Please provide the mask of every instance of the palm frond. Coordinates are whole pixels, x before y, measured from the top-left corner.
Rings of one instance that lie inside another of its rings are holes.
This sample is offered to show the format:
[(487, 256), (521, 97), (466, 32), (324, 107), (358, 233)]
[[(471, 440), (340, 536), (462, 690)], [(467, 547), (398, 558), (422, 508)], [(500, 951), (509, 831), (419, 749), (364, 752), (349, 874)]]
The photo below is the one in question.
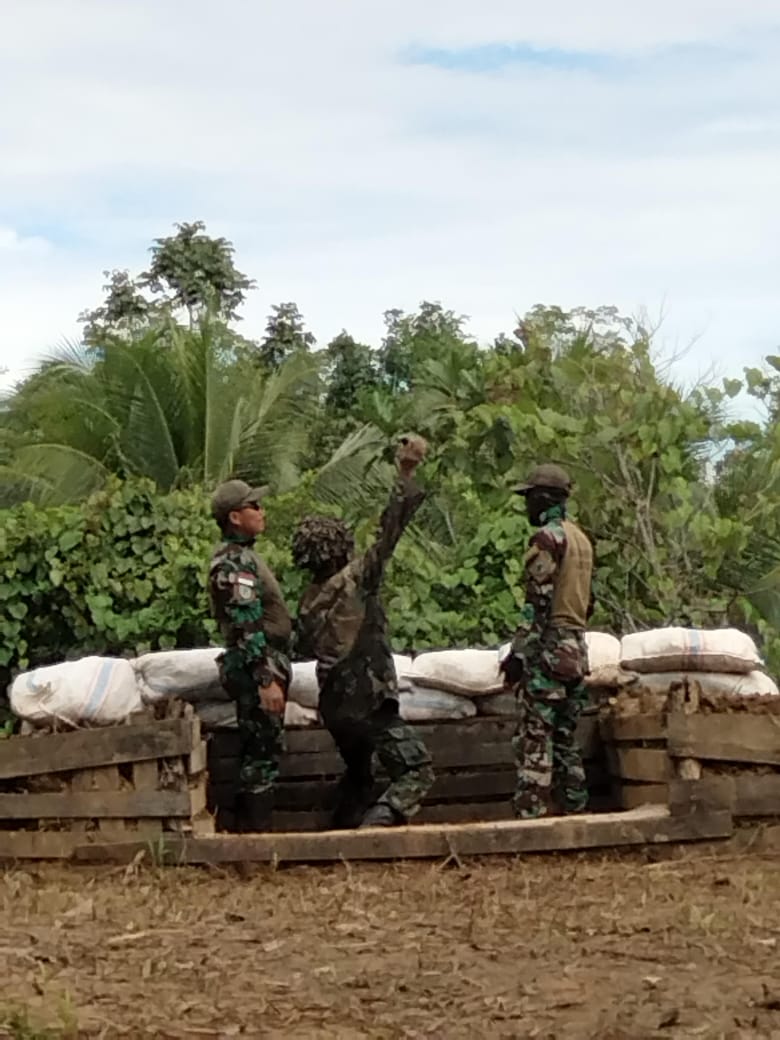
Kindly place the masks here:
[(110, 472), (98, 459), (68, 446), (55, 444), (34, 444), (19, 447), (12, 467), (8, 467), (2, 479), (19, 487), (26, 485), (26, 497), (42, 506), (58, 505), (83, 499), (103, 485)]

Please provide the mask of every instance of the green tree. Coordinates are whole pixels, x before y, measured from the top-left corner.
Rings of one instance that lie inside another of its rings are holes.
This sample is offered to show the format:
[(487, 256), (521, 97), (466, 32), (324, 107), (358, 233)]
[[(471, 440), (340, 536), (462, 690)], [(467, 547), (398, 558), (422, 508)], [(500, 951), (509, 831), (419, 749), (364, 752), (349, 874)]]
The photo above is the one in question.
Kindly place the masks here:
[(259, 345), (258, 354), (261, 365), (273, 371), (295, 354), (310, 352), (316, 341), (314, 335), (306, 329), (304, 319), (297, 306), (293, 301), (272, 306), (272, 311), (267, 320), (265, 334)]
[(91, 311), (83, 311), (78, 320), (84, 323), (83, 337), (85, 344), (96, 347), (106, 335), (111, 335), (132, 338), (149, 325), (150, 321), (158, 315), (159, 307), (146, 299), (140, 290), (139, 284), (131, 278), (127, 270), (103, 271), (108, 281), (103, 287), (104, 293), (104, 303)]
[(325, 406), (330, 412), (345, 415), (358, 409), (360, 394), (377, 385), (378, 376), (374, 353), (371, 347), (357, 341), (344, 330), (331, 340), (325, 350), (326, 358), (324, 377), (326, 389)]
[(151, 249), (152, 261), (148, 270), (139, 277), (138, 283), (162, 298), (169, 307), (186, 309), (192, 326), (207, 310), (226, 320), (234, 320), (248, 290), (255, 286), (255, 282), (237, 269), (234, 262), (234, 249), (231, 243), (222, 237), (214, 238), (205, 234), (205, 224), (199, 220), (192, 223), (175, 224), (177, 231), (175, 235), (156, 239)]
[(378, 356), (381, 379), (392, 392), (409, 390), (414, 385), (422, 365), (428, 360), (438, 358), (445, 350), (454, 348), (469, 353), (473, 359), (477, 352), (476, 343), (466, 338), (464, 326), (467, 319), (443, 308), (439, 302), (422, 301), (417, 312), (409, 315), (398, 309), (387, 310), (384, 315), (386, 331)]

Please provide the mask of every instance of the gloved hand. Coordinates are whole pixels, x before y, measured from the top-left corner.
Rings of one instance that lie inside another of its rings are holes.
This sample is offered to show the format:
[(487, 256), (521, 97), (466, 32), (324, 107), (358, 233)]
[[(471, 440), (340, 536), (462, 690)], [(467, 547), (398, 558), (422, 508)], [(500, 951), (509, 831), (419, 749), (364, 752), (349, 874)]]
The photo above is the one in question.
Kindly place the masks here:
[(400, 469), (405, 472), (411, 472), (423, 461), (427, 453), (428, 445), (423, 437), (413, 434), (408, 434), (400, 438), (396, 453), (396, 460)]

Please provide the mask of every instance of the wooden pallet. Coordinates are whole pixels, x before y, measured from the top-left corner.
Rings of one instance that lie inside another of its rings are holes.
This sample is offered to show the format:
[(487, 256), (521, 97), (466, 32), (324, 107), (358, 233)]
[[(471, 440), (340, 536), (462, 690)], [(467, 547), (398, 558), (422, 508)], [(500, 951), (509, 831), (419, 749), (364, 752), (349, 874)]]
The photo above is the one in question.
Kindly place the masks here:
[[(437, 824), (512, 818), (511, 797), (516, 787), (516, 770), (511, 741), (517, 724), (511, 718), (483, 716), (465, 720), (413, 724), (433, 755), (436, 780), (414, 822)], [(321, 830), (329, 826), (339, 777), (344, 765), (327, 730), (317, 727), (286, 730), (286, 752), (280, 764), (281, 774), (276, 789), (272, 829), (280, 831)], [(208, 749), (209, 783), (209, 808), (217, 814), (218, 830), (235, 830), (234, 810), (238, 789), (239, 737), (235, 729), (210, 733)], [(583, 753), (594, 808), (612, 808), (609, 782), (596, 715), (586, 715), (580, 721), (578, 737)], [(388, 781), (380, 766), (376, 770), (378, 794)]]
[(707, 713), (673, 711), (665, 714), (604, 718), (601, 728), (610, 769), (617, 782), (617, 794), (621, 807), (628, 809), (643, 804), (660, 803), (669, 804), (673, 812), (683, 812), (704, 805), (731, 811), (736, 818), (780, 817), (780, 716), (734, 712)]
[(182, 717), (156, 720), (149, 714), (134, 715), (126, 725), (69, 732), (14, 737), (0, 742), (0, 858), (69, 856), (77, 845), (92, 841), (123, 840), (158, 841), (166, 833), (213, 834), (215, 825), (206, 808), (206, 746), (200, 735), (200, 721), (190, 708), (182, 708)]

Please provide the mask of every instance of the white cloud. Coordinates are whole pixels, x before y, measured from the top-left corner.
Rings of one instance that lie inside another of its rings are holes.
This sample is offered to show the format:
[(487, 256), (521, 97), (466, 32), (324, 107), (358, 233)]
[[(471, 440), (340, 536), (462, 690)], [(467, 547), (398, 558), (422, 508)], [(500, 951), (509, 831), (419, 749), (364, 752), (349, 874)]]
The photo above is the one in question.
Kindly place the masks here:
[[(775, 288), (780, 246), (779, 174), (780, 9), (774, 0), (658, 2), (650, 6), (598, 0), (586, 6), (571, 0), (532, 5), (515, 0), (370, 0), (289, 0), (275, 5), (233, 0), (217, 9), (201, 0), (73, 0), (69, 4), (32, 0), (7, 14), (0, 43), (5, 95), (0, 106), (0, 303), (1, 363), (17, 370), (77, 329), (77, 312), (97, 302), (104, 267), (143, 267), (149, 242), (177, 220), (201, 219), (236, 243), (238, 264), (261, 286), (246, 306), (243, 332), (260, 335), (270, 303), (295, 298), (322, 342), (343, 327), (376, 341), (384, 309), (434, 297), (472, 317), (472, 330), (484, 339), (512, 326), (513, 314), (539, 302), (666, 309), (663, 336), (671, 349), (701, 336), (679, 369), (694, 375), (716, 357), (725, 373), (772, 350), (780, 323)], [(409, 47), (468, 48), (507, 42), (616, 55), (628, 65), (624, 75), (511, 65), (484, 76), (406, 64), (399, 58)]]
[(38, 253), (47, 251), (50, 247), (46, 240), (37, 236), (22, 236), (13, 229), (0, 226), (0, 253)]

